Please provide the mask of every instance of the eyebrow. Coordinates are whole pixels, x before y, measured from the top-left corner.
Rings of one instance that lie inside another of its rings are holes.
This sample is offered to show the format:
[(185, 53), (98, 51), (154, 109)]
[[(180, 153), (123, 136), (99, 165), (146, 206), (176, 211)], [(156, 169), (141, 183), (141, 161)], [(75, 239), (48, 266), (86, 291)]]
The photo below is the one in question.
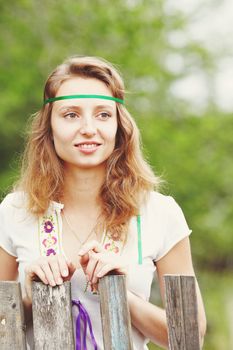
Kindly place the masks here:
[[(69, 105), (65, 106), (62, 106), (59, 108), (58, 109), (59, 112), (73, 110), (81, 111), (84, 109), (80, 106), (74, 105)], [(114, 110), (114, 106), (110, 105), (106, 105), (105, 103), (105, 105), (101, 104), (102, 105), (98, 105), (93, 108), (94, 110), (111, 109), (112, 111)]]

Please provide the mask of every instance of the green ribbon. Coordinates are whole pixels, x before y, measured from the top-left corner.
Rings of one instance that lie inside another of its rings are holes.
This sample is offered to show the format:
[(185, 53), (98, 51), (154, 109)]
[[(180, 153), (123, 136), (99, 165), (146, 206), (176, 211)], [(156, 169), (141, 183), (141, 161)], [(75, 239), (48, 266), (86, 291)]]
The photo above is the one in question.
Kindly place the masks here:
[(137, 225), (138, 241), (138, 264), (141, 265), (142, 263), (142, 249), (141, 232), (141, 216), (139, 215), (137, 215)]
[(53, 102), (59, 100), (73, 99), (82, 98), (95, 98), (108, 100), (112, 100), (119, 103), (124, 104), (124, 100), (115, 97), (103, 95), (87, 94), (79, 94), (77, 95), (73, 95), (59, 96), (51, 98), (49, 98), (44, 101), (44, 105), (46, 105), (48, 103)]

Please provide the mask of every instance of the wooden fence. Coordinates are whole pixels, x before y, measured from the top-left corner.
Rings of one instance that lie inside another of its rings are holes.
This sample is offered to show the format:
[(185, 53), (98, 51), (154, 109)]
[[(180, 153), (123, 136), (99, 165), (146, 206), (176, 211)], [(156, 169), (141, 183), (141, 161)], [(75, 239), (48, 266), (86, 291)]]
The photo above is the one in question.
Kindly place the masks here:
[[(47, 286), (39, 282), (33, 282), (32, 290), (33, 298), (33, 312), (34, 338), (35, 350), (74, 350), (75, 348), (72, 321), (71, 308), (71, 293), (70, 282), (65, 282), (63, 285), (54, 287)], [(166, 298), (166, 310), (169, 333), (169, 350), (200, 350), (197, 316), (197, 307), (195, 285), (195, 278), (191, 276), (164, 275), (165, 282)], [(119, 275), (108, 275), (100, 280), (99, 287), (102, 325), (104, 340), (104, 350), (133, 350), (131, 335), (131, 328), (125, 283), (125, 276)], [(0, 350), (26, 350), (25, 331), (25, 324), (20, 284), (16, 282), (0, 282)]]

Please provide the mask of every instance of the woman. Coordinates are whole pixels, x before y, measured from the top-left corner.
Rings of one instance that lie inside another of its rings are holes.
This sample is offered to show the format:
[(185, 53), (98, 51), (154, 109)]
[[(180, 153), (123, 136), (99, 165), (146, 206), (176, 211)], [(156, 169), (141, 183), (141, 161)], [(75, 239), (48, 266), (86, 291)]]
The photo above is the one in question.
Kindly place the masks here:
[[(124, 84), (117, 70), (109, 63), (101, 59), (92, 57), (72, 57), (56, 68), (49, 77), (46, 83), (44, 93), (44, 105), (34, 118), (23, 161), (21, 178), (14, 193), (8, 195), (1, 204), (0, 215), (1, 230), (0, 241), (0, 280), (14, 280), (18, 278), (25, 290), (24, 297), (25, 307), (30, 310), (31, 304), (31, 281), (37, 277), (46, 284), (53, 286), (62, 284), (64, 280), (71, 280), (72, 298), (80, 300), (89, 314), (92, 324), (95, 340), (99, 349), (103, 349), (102, 333), (99, 313), (98, 280), (112, 270), (126, 274), (128, 278), (128, 301), (131, 315), (134, 349), (147, 349), (146, 343), (148, 339), (166, 349), (168, 345), (165, 311), (149, 302), (150, 291), (153, 275), (157, 274), (162, 297), (164, 299), (163, 274), (185, 274), (194, 275), (188, 236), (190, 231), (180, 208), (173, 199), (158, 192), (159, 181), (143, 158), (140, 149), (138, 128), (124, 105)], [(205, 314), (199, 288), (197, 287), (200, 335), (203, 339), (206, 325)], [(86, 340), (88, 349), (93, 349), (89, 333)]]

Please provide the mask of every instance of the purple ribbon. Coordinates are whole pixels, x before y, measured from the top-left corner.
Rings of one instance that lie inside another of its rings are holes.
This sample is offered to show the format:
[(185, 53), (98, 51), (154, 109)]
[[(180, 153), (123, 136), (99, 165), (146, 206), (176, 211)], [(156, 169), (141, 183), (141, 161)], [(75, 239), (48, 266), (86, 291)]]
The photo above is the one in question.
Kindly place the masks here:
[[(94, 350), (98, 350), (97, 348), (97, 344), (93, 333), (91, 321), (87, 311), (86, 310), (80, 301), (72, 300), (72, 302), (73, 306), (77, 306), (79, 311), (79, 313), (76, 320), (76, 350), (82, 350), (82, 346), (83, 344), (83, 350), (87, 350), (86, 340), (87, 332), (87, 326), (89, 326), (90, 336), (91, 336), (91, 340)], [(82, 344), (81, 330), (81, 323), (83, 323), (83, 342)]]

